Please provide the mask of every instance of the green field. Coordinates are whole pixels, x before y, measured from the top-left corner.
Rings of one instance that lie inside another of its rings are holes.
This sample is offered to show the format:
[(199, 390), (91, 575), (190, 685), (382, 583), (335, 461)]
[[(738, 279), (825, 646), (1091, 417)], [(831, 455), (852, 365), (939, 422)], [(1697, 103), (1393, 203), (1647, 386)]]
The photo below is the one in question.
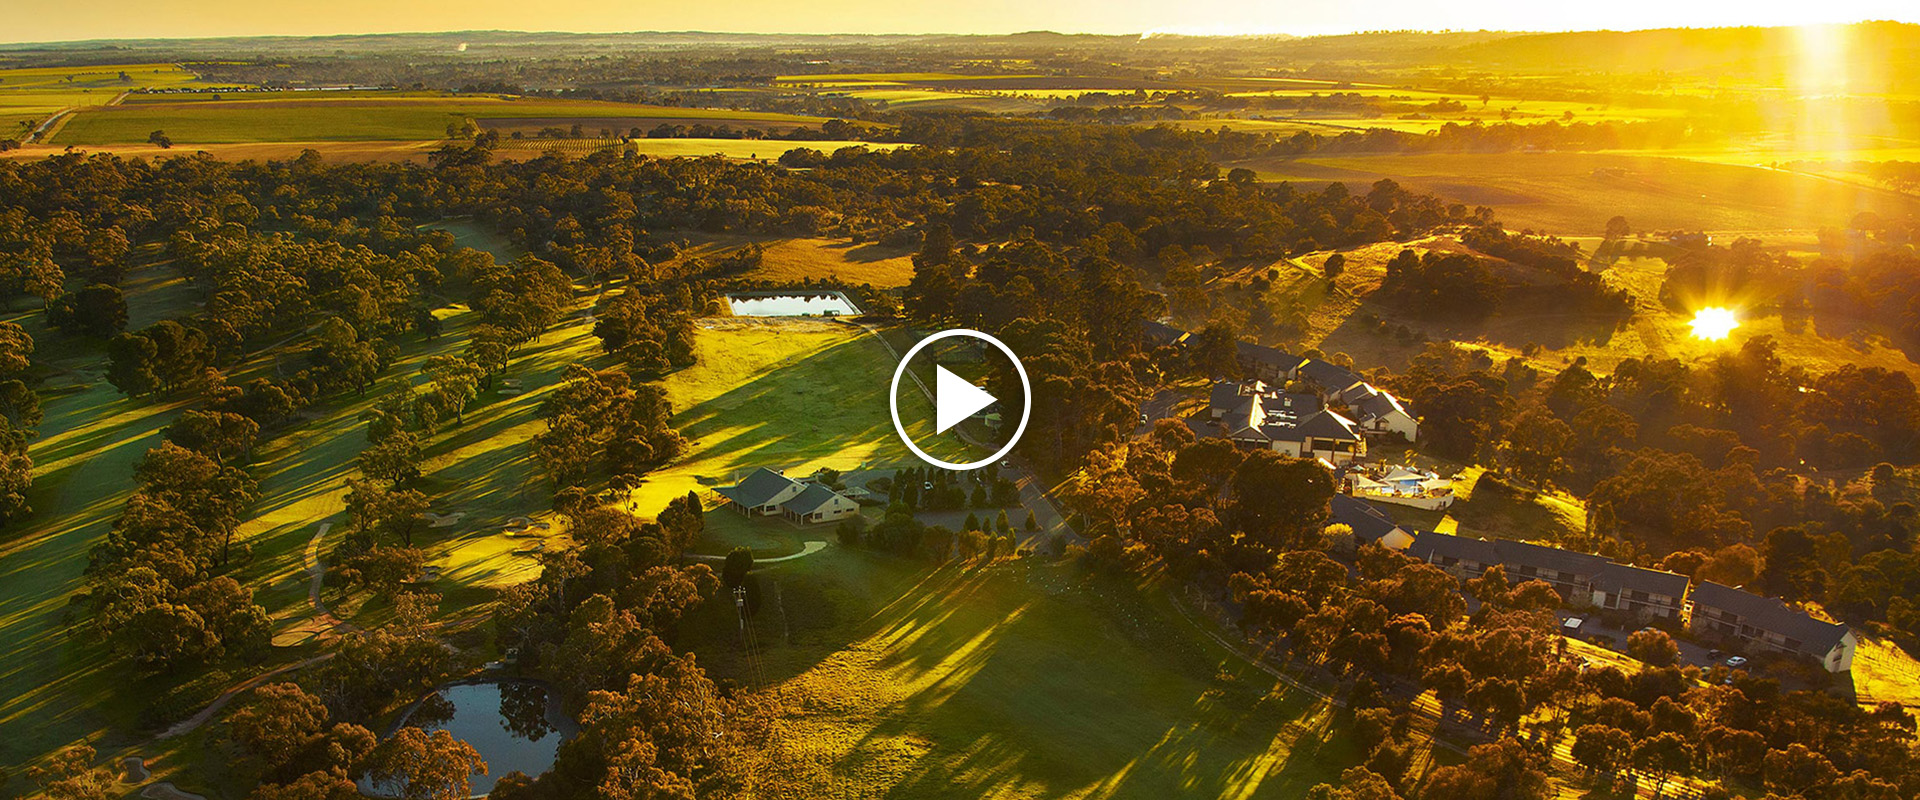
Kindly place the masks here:
[(984, 568), (941, 568), (833, 545), (821, 553), (759, 570), (763, 587), (776, 597), (754, 620), (761, 653), (757, 673), (746, 661), (730, 603), (710, 603), (682, 625), (691, 646), (714, 676), (768, 689), (788, 711), (766, 766), (795, 797), (1032, 798), (1299, 797), (1315, 783), (1331, 780), (1356, 758), (1333, 709), (1313, 697), (1288, 689), (1212, 643), (1175, 611), (1164, 592), (1091, 580), (1071, 564), (1013, 563)]
[[(768, 466), (798, 476), (822, 467), (848, 470), (867, 464), (899, 464), (913, 459), (894, 431), (885, 392), (896, 363), (879, 340), (849, 324), (820, 321), (729, 319), (702, 320), (695, 341), (696, 365), (670, 375), (664, 383), (675, 414), (672, 425), (689, 439), (690, 454), (668, 467), (649, 474), (631, 498), (643, 515), (658, 511), (671, 498), (731, 483), (755, 467)], [(925, 441), (931, 429), (931, 407), (922, 396), (907, 396), (901, 411), (917, 441)]]
[[(89, 548), (105, 535), (133, 486), (132, 468), (183, 404), (125, 399), (100, 377), (99, 354), (44, 329), (42, 314), (31, 313), (20, 318), (64, 371), (49, 384), (41, 435), (31, 446), (37, 476), (30, 500), (37, 513), (18, 536), (0, 545), (0, 644), (16, 655), (0, 672), (0, 766), (20, 764), (77, 740), (91, 739), (102, 752), (160, 756), (200, 745), (198, 735), (162, 743), (146, 742), (142, 714), (151, 707), (165, 707), (174, 718), (191, 712), (225, 685), (254, 673), (212, 673), (172, 698), (165, 683), (133, 679), (78, 627), (68, 628), (67, 601), (81, 587)], [(462, 424), (428, 440), (422, 489), (434, 500), (433, 511), (465, 514), (453, 527), (424, 530), (416, 539), (444, 575), (433, 588), (447, 597), (443, 618), (470, 616), (503, 584), (525, 580), (537, 562), (520, 552), (532, 542), (501, 535), (508, 517), (541, 515), (550, 505), (550, 490), (525, 441), (543, 428), (537, 405), (575, 360), (604, 366), (586, 318), (577, 316), (518, 351), (506, 377), (521, 378), (528, 392), (513, 398), (485, 392)], [(324, 520), (334, 523), (333, 538), (342, 534), (345, 485), (366, 436), (359, 415), (375, 401), (382, 386), (364, 398), (330, 398), (315, 418), (282, 432), (259, 447), (251, 471), (260, 479), (261, 499), (239, 533), (252, 555), (236, 572), (273, 616), (278, 647), (265, 668), (312, 654), (305, 550)], [(181, 314), (193, 298), (173, 275), (150, 267), (129, 278), (129, 304), (137, 317), (158, 318)], [(444, 314), (446, 333), (436, 341), (407, 337), (385, 383), (420, 380), (416, 370), (431, 355), (459, 353), (470, 313), (457, 306)], [(385, 607), (327, 593), (334, 612), (366, 624), (383, 618)], [(460, 242), (512, 255), (499, 238), (467, 224), (452, 223)], [(240, 369), (260, 368), (270, 357)]]
[(819, 118), (763, 112), (694, 108), (674, 108), (606, 102), (527, 99), (497, 96), (429, 96), (403, 95), (388, 97), (313, 97), (130, 104), (85, 110), (64, 124), (50, 143), (62, 145), (92, 145), (145, 142), (152, 131), (163, 130), (178, 144), (293, 141), (430, 140), (444, 138), (448, 123), (461, 124), (468, 120), (539, 120), (565, 126), (566, 120), (613, 121), (642, 125), (647, 121), (681, 120), (690, 121), (814, 125), (825, 121)]

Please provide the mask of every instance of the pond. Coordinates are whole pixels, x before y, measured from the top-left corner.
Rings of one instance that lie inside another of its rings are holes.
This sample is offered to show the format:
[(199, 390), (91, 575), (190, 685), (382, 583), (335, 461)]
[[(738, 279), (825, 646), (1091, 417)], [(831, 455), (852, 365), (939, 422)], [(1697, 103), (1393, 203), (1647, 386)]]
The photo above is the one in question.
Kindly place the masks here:
[[(557, 693), (542, 683), (531, 681), (492, 681), (445, 685), (407, 710), (395, 728), (408, 725), (430, 732), (444, 730), (473, 746), (488, 765), (488, 774), (471, 776), (472, 796), (488, 794), (500, 777), (516, 770), (535, 777), (551, 769), (560, 743), (577, 731), (577, 726), (561, 713)], [(376, 797), (396, 797), (399, 793), (395, 786), (373, 785), (363, 778), (361, 792)]]
[(849, 316), (859, 314), (859, 310), (844, 293), (834, 291), (767, 294), (738, 293), (726, 295), (732, 312), (735, 316), (775, 317), (804, 316)]

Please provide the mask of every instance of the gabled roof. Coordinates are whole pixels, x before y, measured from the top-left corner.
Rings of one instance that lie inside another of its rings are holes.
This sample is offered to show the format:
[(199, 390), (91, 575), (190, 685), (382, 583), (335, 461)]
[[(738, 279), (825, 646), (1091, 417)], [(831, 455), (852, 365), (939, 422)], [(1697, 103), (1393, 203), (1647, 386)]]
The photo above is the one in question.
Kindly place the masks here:
[(1421, 530), (1407, 550), (1408, 554), (1416, 558), (1429, 561), (1448, 556), (1487, 565), (1501, 561), (1492, 541)]
[(841, 495), (820, 484), (811, 484), (799, 494), (782, 504), (782, 510), (801, 515), (809, 514), (818, 511)]
[(1377, 542), (1400, 527), (1389, 516), (1365, 501), (1343, 494), (1334, 494), (1331, 503), (1331, 522), (1349, 525), (1359, 542)]
[(1685, 596), (1689, 582), (1688, 576), (1664, 571), (1617, 563), (1609, 563), (1592, 576), (1592, 585), (1597, 589), (1616, 594), (1634, 590), (1671, 597), (1678, 601)]
[(1369, 420), (1388, 416), (1396, 412), (1411, 416), (1400, 401), (1390, 393), (1375, 390), (1348, 402), (1349, 407), (1361, 420)]
[(1352, 421), (1334, 412), (1323, 409), (1300, 420), (1296, 427), (1301, 437), (1310, 436), (1316, 438), (1358, 441), (1361, 437), (1354, 429)]
[(1359, 375), (1350, 370), (1322, 360), (1308, 359), (1298, 369), (1300, 376), (1315, 383), (1328, 392), (1336, 393), (1344, 391), (1362, 380)]
[(753, 508), (764, 506), (775, 497), (795, 486), (798, 482), (764, 466), (756, 469), (736, 485), (731, 487), (719, 487), (714, 491), (742, 506)]
[(1299, 356), (1289, 354), (1271, 347), (1241, 341), (1236, 343), (1236, 353), (1241, 358), (1278, 367), (1285, 372), (1291, 372), (1301, 367), (1307, 360)]
[(1511, 566), (1527, 566), (1550, 569), (1587, 576), (1592, 576), (1613, 563), (1609, 560), (1597, 555), (1547, 546), (1508, 540), (1495, 540), (1493, 544), (1503, 564), (1509, 565), (1509, 579), (1515, 578)]
[(1846, 625), (1819, 620), (1774, 598), (1762, 596), (1709, 581), (1700, 581), (1692, 589), (1692, 598), (1696, 608), (1703, 606), (1729, 611), (1739, 616), (1744, 624), (1800, 641), (1804, 650), (1823, 654), (1839, 644), (1849, 630)]
[(1244, 396), (1240, 385), (1232, 382), (1222, 381), (1214, 385), (1210, 390), (1209, 407), (1216, 409), (1229, 409), (1241, 404)]
[(1148, 340), (1156, 345), (1167, 345), (1174, 344), (1188, 334), (1184, 331), (1156, 321), (1143, 321), (1142, 325), (1144, 334)]

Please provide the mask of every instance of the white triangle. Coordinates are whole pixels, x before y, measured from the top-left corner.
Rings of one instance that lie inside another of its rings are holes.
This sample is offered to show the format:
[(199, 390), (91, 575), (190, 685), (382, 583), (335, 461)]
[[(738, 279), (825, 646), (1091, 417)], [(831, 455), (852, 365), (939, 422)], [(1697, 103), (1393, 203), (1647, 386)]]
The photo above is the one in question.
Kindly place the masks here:
[(995, 402), (995, 397), (941, 366), (936, 365), (935, 403), (936, 407), (936, 433), (943, 433), (961, 421)]

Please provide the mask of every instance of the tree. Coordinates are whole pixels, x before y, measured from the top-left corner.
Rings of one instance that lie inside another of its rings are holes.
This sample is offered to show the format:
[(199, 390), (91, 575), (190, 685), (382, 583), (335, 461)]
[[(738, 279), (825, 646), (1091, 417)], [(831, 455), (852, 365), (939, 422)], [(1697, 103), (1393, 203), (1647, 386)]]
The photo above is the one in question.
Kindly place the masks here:
[(1693, 747), (1681, 736), (1670, 732), (1660, 734), (1641, 742), (1634, 748), (1633, 763), (1637, 769), (1653, 774), (1656, 779), (1656, 797), (1661, 793), (1667, 780), (1674, 774), (1689, 772), (1693, 769), (1694, 757)]
[(1400, 800), (1400, 796), (1386, 778), (1363, 766), (1346, 768), (1341, 774), (1338, 785), (1323, 783), (1310, 788), (1306, 796), (1310, 800)]
[(190, 410), (182, 413), (164, 432), (167, 440), (223, 463), (241, 458), (252, 451), (259, 429), (258, 423), (242, 415), (227, 412)]
[(1839, 772), (1823, 754), (1812, 750), (1803, 744), (1796, 742), (1783, 749), (1770, 749), (1764, 757), (1764, 783), (1767, 790), (1783, 795), (1801, 795), (1817, 787), (1828, 786), (1840, 776)]
[(1475, 746), (1469, 750), (1466, 762), (1460, 765), (1444, 766), (1434, 770), (1422, 798), (1428, 800), (1543, 800), (1553, 795), (1553, 788), (1536, 757), (1517, 739), (1503, 738), (1491, 743)]
[(722, 574), (722, 584), (729, 589), (738, 588), (746, 582), (753, 565), (752, 551), (745, 547), (737, 547), (727, 555), (723, 565)]
[(1575, 738), (1570, 751), (1571, 756), (1588, 771), (1610, 775), (1629, 763), (1633, 746), (1632, 737), (1624, 731), (1601, 724), (1590, 724), (1580, 727), (1575, 733)]
[(1605, 224), (1604, 238), (1610, 240), (1621, 239), (1630, 235), (1631, 231), (1628, 221), (1624, 216), (1617, 215), (1607, 220)]
[(423, 493), (413, 489), (384, 488), (370, 481), (349, 479), (346, 508), (356, 533), (362, 535), (367, 543), (396, 542), (411, 547), (411, 535), (430, 506), (429, 501)]
[(1679, 652), (1678, 647), (1666, 632), (1655, 629), (1642, 629), (1630, 635), (1627, 644), (1628, 654), (1652, 667), (1670, 667), (1678, 660)]
[(30, 366), (35, 344), (32, 338), (17, 322), (0, 322), (0, 377), (16, 376), (26, 371)]
[(282, 682), (264, 685), (254, 690), (247, 705), (232, 714), (227, 721), (228, 734), (244, 751), (261, 762), (265, 769), (273, 770), (287, 764), (313, 741), (324, 733), (328, 717), (324, 704), (295, 684)]
[(369, 777), (389, 787), (405, 800), (464, 800), (471, 795), (471, 776), (488, 774), (487, 764), (470, 744), (456, 739), (448, 731), (438, 730), (429, 735), (417, 727), (403, 727), (379, 745), (370, 757)]
[(162, 130), (155, 130), (150, 133), (147, 142), (157, 145), (163, 149), (167, 149), (171, 148), (173, 143), (170, 137)]
[(1323, 528), (1333, 490), (1331, 475), (1314, 461), (1286, 457), (1270, 450), (1257, 450), (1249, 455), (1234, 471), (1230, 484), (1232, 518), (1241, 532), (1273, 549), (1291, 549), (1306, 542), (1308, 534), (1315, 536)]
[(76, 292), (60, 297), (47, 307), (49, 325), (67, 332), (99, 337), (109, 337), (125, 329), (128, 323), (127, 303), (120, 289), (109, 284), (93, 283)]
[(379, 442), (369, 445), (359, 456), (358, 462), (362, 472), (369, 477), (384, 480), (397, 487), (420, 476), (419, 465), (423, 457), (418, 437), (408, 431), (396, 431)]
[(1330, 281), (1337, 279), (1343, 273), (1346, 262), (1345, 256), (1340, 253), (1333, 253), (1323, 263), (1322, 268), (1324, 276)]
[(27, 777), (35, 783), (49, 800), (114, 800), (123, 794), (110, 770), (102, 766), (95, 766), (96, 751), (88, 744), (77, 744), (60, 751), (50, 758), (47, 764), (31, 766), (26, 771)]

